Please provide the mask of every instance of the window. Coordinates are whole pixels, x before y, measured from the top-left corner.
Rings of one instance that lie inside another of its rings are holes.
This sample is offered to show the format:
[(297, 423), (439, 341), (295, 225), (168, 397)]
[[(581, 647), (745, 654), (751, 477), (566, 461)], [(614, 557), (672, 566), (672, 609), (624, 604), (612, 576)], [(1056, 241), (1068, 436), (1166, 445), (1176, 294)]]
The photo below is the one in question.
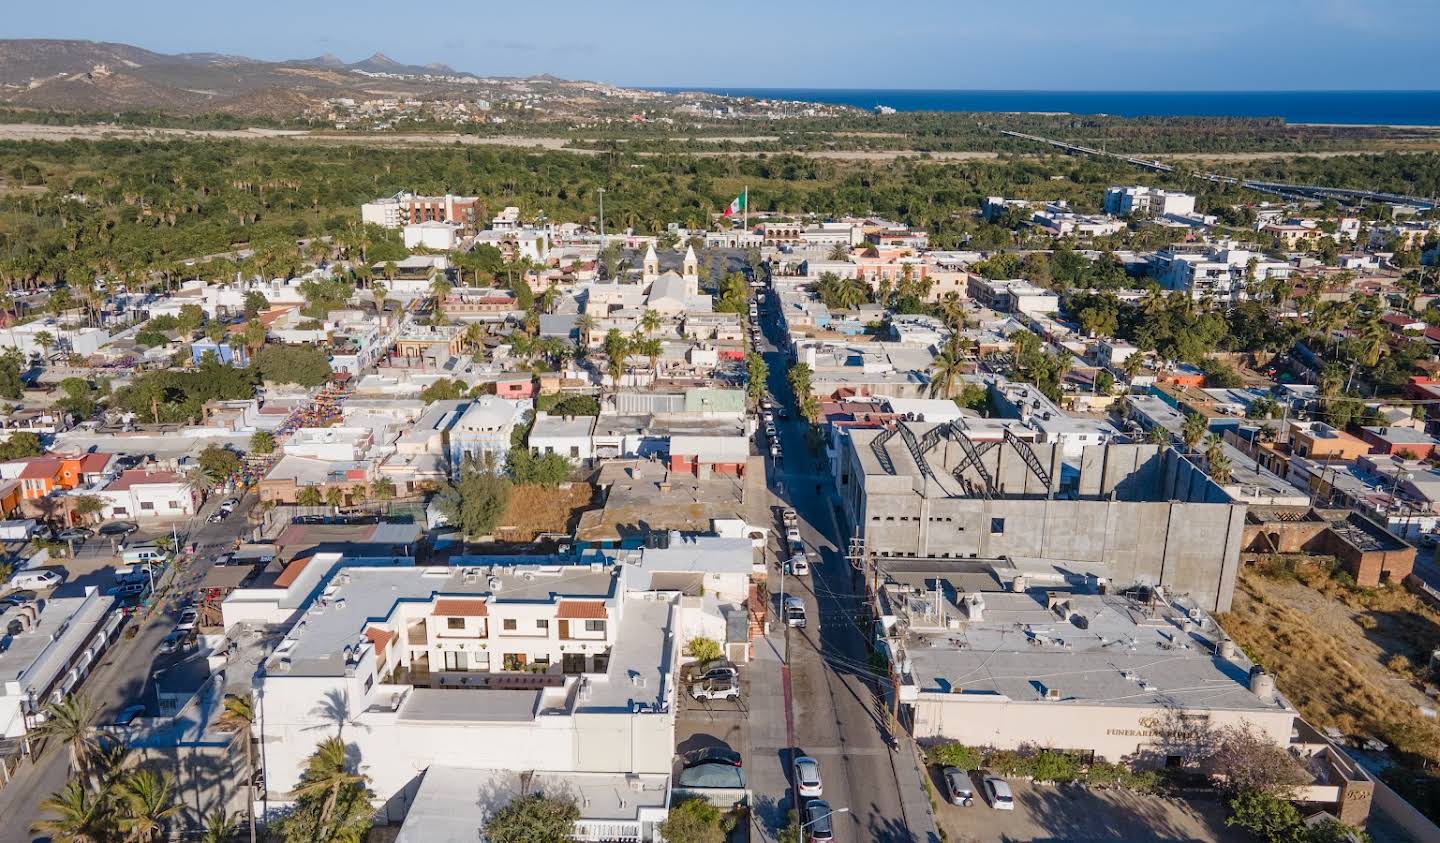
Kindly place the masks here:
[(444, 653), (444, 662), (446, 671), (464, 671), (468, 670), (468, 662), (466, 652), (448, 651)]
[(605, 632), (605, 620), (585, 620), (585, 631), (590, 632)]
[(578, 446), (570, 446), (570, 455), (571, 459), (580, 457), (579, 450), (580, 450)]
[(1005, 530), (1005, 518), (991, 518), (990, 533), (993, 535), (1004, 534)]
[(174, 500), (168, 501), (168, 507), (173, 510), (180, 509), (180, 503)]
[(515, 631), (517, 628), (517, 623), (515, 619), (504, 619), (502, 622), (502, 628), (506, 631)]
[(155, 507), (153, 502), (149, 501), (142, 501), (140, 504), (140, 509), (143, 511), (153, 511)]
[(446, 619), (447, 629), (454, 630), (464, 630), (466, 626), (465, 618), (461, 617), (449, 617)]
[(549, 619), (538, 619), (536, 622), (536, 626), (538, 630), (544, 631), (548, 633), (549, 627)]

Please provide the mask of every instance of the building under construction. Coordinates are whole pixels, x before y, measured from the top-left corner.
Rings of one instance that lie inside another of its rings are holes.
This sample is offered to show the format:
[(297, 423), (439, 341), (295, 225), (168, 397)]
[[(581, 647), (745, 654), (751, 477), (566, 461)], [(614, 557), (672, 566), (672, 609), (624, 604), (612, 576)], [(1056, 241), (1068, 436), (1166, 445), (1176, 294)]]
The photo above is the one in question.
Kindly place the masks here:
[(882, 569), (887, 558), (1011, 558), (1045, 560), (1072, 572), (1106, 579), (1117, 587), (1158, 584), (1212, 612), (1230, 608), (1245, 523), (1246, 505), (1237, 503), (1195, 465), (1173, 449), (1147, 444), (1109, 444), (1084, 447), (1078, 457), (1067, 457), (1061, 445), (1032, 442), (1032, 431), (1016, 423), (967, 428), (960, 425), (904, 422), (885, 430), (852, 430), (840, 460), (840, 488), (847, 520)]

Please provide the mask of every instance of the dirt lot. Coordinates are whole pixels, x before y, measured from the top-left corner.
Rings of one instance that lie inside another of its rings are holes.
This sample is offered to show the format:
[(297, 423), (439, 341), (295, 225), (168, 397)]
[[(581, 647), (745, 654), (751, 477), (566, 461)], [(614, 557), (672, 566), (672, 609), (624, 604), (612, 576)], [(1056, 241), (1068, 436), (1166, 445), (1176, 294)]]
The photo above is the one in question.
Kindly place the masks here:
[(584, 483), (576, 483), (567, 488), (546, 489), (540, 486), (518, 486), (514, 488), (507, 510), (495, 534), (499, 540), (510, 542), (531, 542), (541, 533), (572, 533), (578, 521), (580, 513), (591, 507), (592, 487)]
[(1248, 834), (1224, 826), (1225, 809), (1219, 800), (1185, 800), (1143, 795), (1117, 790), (1095, 790), (1080, 786), (1045, 786), (1014, 780), (1010, 782), (1017, 803), (1014, 811), (996, 811), (980, 800), (970, 807), (957, 807), (942, 801), (939, 780), (931, 782), (937, 789), (937, 818), (949, 841), (963, 843), (988, 843), (995, 841), (1108, 841), (1128, 840), (1245, 843), (1253, 839)]
[[(1348, 735), (1364, 734), (1377, 737), (1399, 750), (1440, 762), (1440, 726), (1420, 713), (1420, 707), (1440, 708), (1440, 704), (1423, 694), (1420, 681), (1430, 649), (1440, 637), (1440, 616), (1402, 588), (1353, 589), (1331, 577), (1322, 565), (1313, 561), (1300, 564), (1293, 579), (1286, 568), (1268, 577), (1251, 570), (1242, 575), (1231, 612), (1218, 618), (1226, 631), (1251, 655), (1275, 675), (1278, 687), (1314, 725), (1336, 727)], [(1265, 563), (1273, 572), (1279, 563)]]

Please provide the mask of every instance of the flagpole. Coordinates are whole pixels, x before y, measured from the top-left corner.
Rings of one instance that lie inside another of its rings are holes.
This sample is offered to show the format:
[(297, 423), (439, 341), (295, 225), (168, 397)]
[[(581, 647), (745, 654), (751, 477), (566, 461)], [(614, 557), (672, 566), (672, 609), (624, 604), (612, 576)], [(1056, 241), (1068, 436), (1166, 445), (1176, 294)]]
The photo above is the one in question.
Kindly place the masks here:
[(744, 227), (747, 233), (749, 232), (748, 219), (748, 185), (743, 187), (744, 199)]

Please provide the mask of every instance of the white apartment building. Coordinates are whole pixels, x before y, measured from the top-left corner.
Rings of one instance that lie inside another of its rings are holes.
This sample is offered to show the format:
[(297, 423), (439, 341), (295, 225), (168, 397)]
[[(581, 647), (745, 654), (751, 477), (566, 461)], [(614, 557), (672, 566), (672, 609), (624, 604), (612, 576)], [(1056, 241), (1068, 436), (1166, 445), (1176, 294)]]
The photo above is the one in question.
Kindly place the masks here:
[(22, 738), (43, 720), (42, 710), (47, 703), (60, 701), (81, 683), (115, 637), (124, 619), (120, 613), (112, 611), (116, 600), (90, 585), (82, 597), (52, 598), (0, 609), (0, 633), (7, 644), (0, 654), (0, 738)]
[(88, 356), (94, 354), (111, 341), (111, 335), (103, 329), (65, 327), (53, 319), (45, 319), (18, 325), (10, 325), (0, 329), (0, 348), (14, 348), (25, 356), (60, 353)]
[(334, 461), (346, 461), (362, 459), (373, 444), (373, 431), (367, 428), (347, 427), (301, 428), (295, 430), (282, 446), (284, 455)]
[(105, 507), (101, 514), (106, 519), (114, 519), (148, 521), (155, 520), (176, 520), (193, 516), (201, 503), (199, 492), (182, 473), (147, 468), (125, 470), (105, 487), (92, 492), (104, 501)]
[(1254, 281), (1289, 278), (1295, 268), (1288, 263), (1269, 259), (1262, 254), (1238, 248), (1232, 243), (1219, 243), (1197, 251), (1181, 251), (1175, 247), (1159, 250), (1151, 259), (1151, 272), (1167, 290), (1184, 292), (1196, 301), (1209, 297), (1218, 304), (1230, 304), (1247, 299), (1254, 294), (1248, 289), (1252, 276)]
[(1156, 217), (1173, 215), (1178, 216), (1194, 215), (1196, 198), (1186, 193), (1143, 186), (1110, 187), (1104, 195), (1104, 212), (1116, 216), (1127, 216), (1131, 215)]
[[(263, 667), (256, 685), (264, 716), (258, 726), (270, 804), (286, 802), (315, 743), (339, 723), (388, 818), (404, 816), (427, 769), (453, 767), (482, 771), (669, 776), (673, 756), (675, 689), (672, 679), (681, 644), (677, 632), (681, 598), (670, 592), (625, 593), (624, 569), (598, 560), (586, 565), (490, 565), (482, 567), (343, 567), (325, 581)], [(652, 841), (661, 814), (634, 818), (621, 839)]]
[(424, 248), (437, 251), (450, 251), (456, 248), (460, 240), (463, 226), (457, 223), (438, 221), (427, 221), (427, 222), (407, 224), (403, 228), (402, 234), (404, 244), (407, 249)]

